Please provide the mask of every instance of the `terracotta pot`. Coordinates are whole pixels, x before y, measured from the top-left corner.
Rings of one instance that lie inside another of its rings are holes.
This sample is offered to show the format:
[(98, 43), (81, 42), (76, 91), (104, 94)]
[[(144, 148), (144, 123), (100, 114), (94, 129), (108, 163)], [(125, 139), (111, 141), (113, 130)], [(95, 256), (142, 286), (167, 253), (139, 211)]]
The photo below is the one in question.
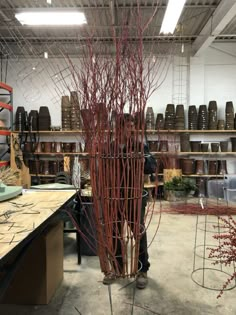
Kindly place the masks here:
[(218, 143), (211, 143), (211, 151), (214, 152), (218, 152), (219, 150), (220, 144)]
[(191, 151), (194, 152), (201, 152), (201, 141), (190, 141)]
[(52, 142), (42, 142), (42, 146), (43, 152), (49, 153), (52, 152)]
[(189, 140), (184, 140), (186, 141), (182, 141), (181, 140), (180, 145), (181, 152), (189, 152), (191, 151), (190, 142)]
[(189, 175), (194, 174), (195, 170), (195, 160), (193, 159), (182, 159), (181, 161), (181, 165), (183, 174)]
[(70, 153), (71, 151), (71, 143), (63, 143), (63, 152)]
[(228, 152), (228, 141), (222, 141), (221, 140), (220, 145), (221, 152)]
[(201, 152), (208, 152), (209, 144), (210, 143), (201, 143)]

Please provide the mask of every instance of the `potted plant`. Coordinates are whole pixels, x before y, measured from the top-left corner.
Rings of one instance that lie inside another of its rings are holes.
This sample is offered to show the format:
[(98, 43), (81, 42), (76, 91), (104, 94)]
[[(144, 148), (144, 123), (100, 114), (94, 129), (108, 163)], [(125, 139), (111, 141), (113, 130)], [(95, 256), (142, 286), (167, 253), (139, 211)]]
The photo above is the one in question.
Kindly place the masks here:
[(181, 200), (185, 198), (192, 192), (194, 193), (196, 189), (197, 188), (195, 184), (192, 180), (188, 178), (178, 177), (173, 177), (172, 180), (168, 181), (164, 183), (164, 196), (166, 200), (171, 201), (176, 201)]

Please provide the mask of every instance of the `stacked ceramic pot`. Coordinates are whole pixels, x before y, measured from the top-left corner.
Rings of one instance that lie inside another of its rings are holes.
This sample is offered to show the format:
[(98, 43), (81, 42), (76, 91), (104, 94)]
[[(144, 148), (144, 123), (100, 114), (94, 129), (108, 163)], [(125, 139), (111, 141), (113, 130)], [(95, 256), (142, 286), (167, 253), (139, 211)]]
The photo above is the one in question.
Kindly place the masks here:
[(160, 130), (164, 129), (164, 115), (162, 113), (158, 113), (156, 117), (156, 121), (155, 128), (156, 130)]
[(155, 123), (154, 116), (154, 112), (152, 107), (147, 107), (146, 115), (145, 119), (146, 123), (146, 128), (147, 130), (151, 130), (155, 129)]
[(174, 104), (167, 104), (165, 112), (165, 116), (164, 129), (166, 130), (170, 130), (175, 128), (175, 108)]
[(181, 152), (189, 152), (191, 151), (190, 144), (190, 134), (188, 133), (181, 133), (180, 136), (180, 148)]
[(191, 130), (197, 130), (197, 122), (198, 120), (197, 109), (195, 105), (190, 105), (188, 111), (188, 129)]
[(71, 103), (69, 97), (70, 96), (62, 96), (61, 99), (61, 109), (62, 117), (61, 115), (62, 123), (62, 130), (71, 130)]
[(46, 106), (41, 106), (39, 109), (39, 114), (38, 118), (39, 130), (50, 130), (51, 128), (51, 118), (48, 107)]
[(176, 107), (175, 124), (175, 129), (178, 130), (184, 130), (185, 128), (185, 121), (184, 110), (184, 106), (182, 104), (178, 104)]
[(217, 105), (216, 101), (210, 101), (208, 107), (208, 129), (211, 130), (217, 130), (217, 122), (218, 124), (217, 117)]
[(26, 130), (27, 122), (26, 123), (27, 112), (26, 112), (24, 107), (22, 106), (18, 106), (16, 111), (15, 118), (15, 128), (13, 128), (17, 131), (22, 131)]
[(71, 128), (72, 130), (76, 130), (81, 129), (81, 120), (80, 107), (79, 102), (78, 95), (76, 91), (72, 91), (70, 92), (70, 96), (71, 114), (70, 118), (71, 120)]
[(228, 130), (233, 130), (234, 128), (234, 108), (233, 103), (232, 101), (228, 101), (227, 103), (226, 101), (225, 114), (225, 129)]
[(39, 118), (39, 114), (37, 110), (31, 110), (28, 116), (28, 125), (29, 131), (37, 131), (38, 129)]
[(207, 106), (205, 105), (201, 105), (199, 106), (198, 117), (198, 130), (207, 130), (208, 128), (208, 119)]

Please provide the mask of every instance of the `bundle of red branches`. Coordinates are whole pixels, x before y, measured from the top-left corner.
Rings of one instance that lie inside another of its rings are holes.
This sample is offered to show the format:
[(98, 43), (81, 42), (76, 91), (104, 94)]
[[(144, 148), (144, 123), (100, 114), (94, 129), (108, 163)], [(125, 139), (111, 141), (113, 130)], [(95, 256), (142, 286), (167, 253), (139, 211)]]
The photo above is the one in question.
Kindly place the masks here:
[[(154, 59), (151, 50), (144, 53), (143, 40), (143, 34), (151, 22), (157, 7), (150, 18), (144, 22), (139, 9), (139, 0), (135, 9), (129, 12), (136, 23), (131, 35), (137, 39), (131, 42), (129, 33), (131, 29), (127, 27), (127, 18), (124, 18), (123, 30), (118, 34), (114, 28), (114, 55), (107, 54), (104, 43), (99, 44), (92, 38), (88, 39), (78, 68), (69, 58), (69, 66), (73, 77), (69, 87), (79, 94), (81, 114), (83, 121), (83, 129), (85, 137), (86, 148), (89, 155), (90, 174), (93, 198), (94, 214), (93, 219), (95, 224), (98, 249), (97, 253), (99, 257), (102, 271), (106, 274), (111, 272), (118, 277), (133, 276), (138, 272), (139, 243), (149, 224), (152, 216), (148, 216), (148, 221), (140, 227), (141, 211), (143, 199), (144, 165), (145, 151), (139, 144), (145, 142), (145, 111), (148, 99), (157, 88), (160, 83), (158, 79), (159, 71), (162, 63), (166, 63), (168, 59)], [(135, 128), (132, 135), (132, 142), (126, 135), (123, 118), (126, 113), (131, 114), (135, 119)], [(118, 260), (123, 260), (123, 269), (119, 271)], [(120, 258), (116, 256), (120, 246), (119, 253)], [(146, 209), (146, 213), (150, 213), (150, 209)]]
[[(225, 230), (225, 233), (217, 234), (212, 237), (219, 241), (219, 244), (217, 248), (211, 248), (210, 251), (209, 258), (211, 258), (215, 260), (213, 264), (220, 264), (226, 266), (231, 266), (235, 264), (236, 260), (236, 221), (231, 217), (233, 216), (229, 216), (228, 218), (219, 217), (222, 222), (222, 229)], [(223, 291), (227, 289), (230, 283), (234, 280), (236, 280), (236, 272), (233, 272), (233, 273), (223, 285), (222, 289), (218, 295), (217, 298), (221, 297), (223, 293)]]

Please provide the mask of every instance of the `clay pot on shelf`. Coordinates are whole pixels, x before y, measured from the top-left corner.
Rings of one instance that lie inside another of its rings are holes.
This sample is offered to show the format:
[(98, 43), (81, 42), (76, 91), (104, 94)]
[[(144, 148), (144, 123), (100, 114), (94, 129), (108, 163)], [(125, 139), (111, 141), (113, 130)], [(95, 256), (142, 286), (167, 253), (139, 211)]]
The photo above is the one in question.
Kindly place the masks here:
[(194, 152), (201, 152), (201, 141), (190, 141), (191, 151)]
[(52, 152), (52, 142), (43, 142), (43, 152), (48, 153)]
[(63, 143), (63, 152), (68, 153), (72, 152), (71, 151), (71, 143)]
[(190, 143), (189, 139), (190, 141), (190, 134), (188, 133), (184, 133), (180, 135), (180, 148), (181, 152), (190, 152), (191, 150)]
[(228, 152), (228, 141), (220, 141), (220, 148), (221, 152)]
[(218, 161), (216, 160), (209, 160), (208, 163), (208, 174), (211, 175), (216, 175), (218, 172)]
[(201, 143), (201, 152), (208, 152), (209, 147), (209, 143)]
[(219, 152), (220, 145), (221, 144), (217, 142), (215, 143), (211, 143), (211, 151), (214, 152)]
[(189, 159), (185, 158), (187, 159), (182, 159), (181, 161), (182, 173), (188, 175), (194, 174), (195, 172), (195, 160), (193, 159)]

